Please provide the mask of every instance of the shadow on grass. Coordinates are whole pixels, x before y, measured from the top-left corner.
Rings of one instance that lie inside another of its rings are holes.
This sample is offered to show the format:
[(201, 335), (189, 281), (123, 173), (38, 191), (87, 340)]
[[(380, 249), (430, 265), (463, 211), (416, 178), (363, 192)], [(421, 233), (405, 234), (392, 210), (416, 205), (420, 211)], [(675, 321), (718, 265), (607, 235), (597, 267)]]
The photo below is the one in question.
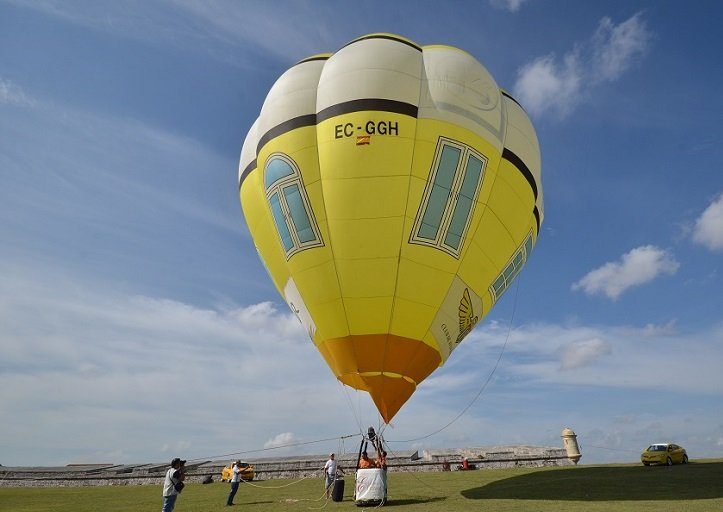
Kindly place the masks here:
[(723, 497), (723, 462), (699, 463), (669, 467), (624, 466), (578, 467), (550, 470), (537, 471), (492, 482), (486, 485), (461, 491), (462, 495), (468, 499), (489, 499), (599, 501), (641, 500), (650, 501), (712, 499)]
[(398, 499), (386, 501), (384, 504), (384, 507), (390, 507), (407, 505), (422, 504), (426, 504), (443, 501), (447, 499), (446, 495), (441, 497), (418, 498), (410, 499)]

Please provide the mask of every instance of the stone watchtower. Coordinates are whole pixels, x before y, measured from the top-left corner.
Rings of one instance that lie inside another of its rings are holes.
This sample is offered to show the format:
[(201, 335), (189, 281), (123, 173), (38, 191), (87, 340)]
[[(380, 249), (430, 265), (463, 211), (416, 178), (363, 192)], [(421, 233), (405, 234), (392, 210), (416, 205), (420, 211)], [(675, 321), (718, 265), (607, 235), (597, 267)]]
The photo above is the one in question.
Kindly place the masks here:
[(575, 464), (577, 464), (581, 457), (581, 455), (577, 440), (577, 436), (573, 430), (569, 428), (564, 428), (561, 434), (563, 444), (567, 454), (567, 457)]

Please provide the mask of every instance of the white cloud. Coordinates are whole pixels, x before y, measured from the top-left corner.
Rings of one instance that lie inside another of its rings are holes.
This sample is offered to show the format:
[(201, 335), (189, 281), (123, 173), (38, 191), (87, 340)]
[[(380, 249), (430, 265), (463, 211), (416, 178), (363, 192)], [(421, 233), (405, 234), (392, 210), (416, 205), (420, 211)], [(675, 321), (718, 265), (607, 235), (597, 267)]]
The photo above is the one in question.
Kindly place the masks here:
[(283, 447), (287, 445), (296, 443), (298, 440), (296, 436), (291, 432), (285, 432), (279, 434), (265, 442), (264, 445), (264, 449)]
[[(716, 374), (715, 366), (723, 363), (723, 331), (718, 325), (699, 333), (688, 332), (651, 334), (646, 337), (647, 327), (533, 324), (517, 328), (507, 347), (498, 373), (504, 373), (508, 379), (527, 381), (528, 385), (606, 386), (633, 389), (651, 389), (720, 394), (723, 390), (723, 376)], [(487, 365), (498, 356), (501, 345), (499, 333), (484, 327), (475, 331), (480, 336), (472, 342), (474, 346), (466, 346), (467, 340), (451, 356), (476, 361), (477, 382), (481, 384), (488, 374), (480, 369), (483, 360)], [(670, 379), (669, 375), (676, 375), (676, 379)]]
[(493, 7), (502, 9), (507, 10), (511, 12), (517, 12), (521, 7), (525, 3), (530, 0), (489, 0), (490, 5)]
[(657, 325), (650, 323), (646, 324), (643, 329), (643, 336), (648, 337), (655, 337), (672, 335), (676, 333), (676, 319), (670, 321), (663, 325)]
[[(295, 443), (300, 439), (330, 438), (365, 430), (378, 416), (366, 392), (343, 392), (293, 314), (268, 302), (244, 307), (200, 307), (175, 300), (122, 293), (98, 283), (81, 283), (58, 272), (0, 267), (0, 309), (5, 315), (0, 327), (3, 354), (0, 387), (14, 391), (0, 395), (0, 447), (6, 464), (63, 464), (73, 461), (126, 463), (163, 460), (176, 455), (191, 459), (221, 454), (252, 452), (255, 459), (276, 454), (257, 451)], [(514, 329), (494, 379), (474, 406), (461, 418), (438, 435), (425, 441), (425, 446), (449, 447), (483, 443), (539, 442), (531, 430), (560, 430), (561, 424), (587, 425), (585, 418), (550, 409), (546, 398), (562, 390), (608, 389), (671, 391), (719, 397), (723, 384), (719, 369), (723, 364), (723, 328), (643, 338), (646, 328), (534, 324)], [(424, 383), (385, 432), (386, 439), (408, 439), (440, 429), (466, 406), (492, 371), (506, 337), (506, 326), (492, 322), (477, 328), (454, 353), (449, 362)], [(287, 453), (320, 453), (343, 450), (341, 441), (288, 448)], [(625, 409), (614, 409), (613, 415), (627, 414)], [(47, 436), (47, 425), (53, 425), (53, 436)], [(333, 422), (325, 421), (333, 410)]]
[(0, 105), (5, 104), (13, 106), (34, 106), (37, 102), (25, 93), (24, 90), (12, 82), (4, 79), (0, 77)]
[(676, 273), (680, 265), (670, 253), (654, 246), (649, 245), (636, 248), (623, 255), (619, 262), (610, 262), (590, 272), (577, 282), (572, 285), (572, 290), (582, 290), (589, 295), (603, 294), (614, 301), (623, 293), (630, 288), (644, 284), (651, 281), (657, 277), (664, 274), (672, 275)]
[(647, 52), (651, 37), (640, 12), (618, 25), (614, 24), (610, 18), (606, 17), (601, 20), (597, 30), (592, 39), (592, 49), (593, 55), (591, 65), (591, 69), (594, 79), (598, 81), (615, 81), (640, 58)]
[(711, 250), (718, 251), (723, 250), (723, 193), (721, 193), (705, 210), (697, 220), (696, 220), (692, 236), (694, 241), (705, 246)]
[[(37, 269), (3, 266), (0, 275), (0, 311), (4, 311), (0, 329), (2, 352), (0, 387), (15, 391), (0, 395), (0, 448), (6, 464), (66, 464), (70, 458), (86, 461), (117, 449), (121, 462), (165, 460), (171, 452), (189, 459), (263, 447), (275, 425), (293, 425), (305, 438), (318, 439), (318, 419), (337, 408), (332, 432), (324, 432), (326, 437), (358, 431), (351, 414), (345, 411), (339, 385), (293, 314), (267, 303), (245, 307), (200, 307), (174, 300), (121, 293), (98, 283), (82, 284), (56, 270), (45, 274)], [(310, 446), (312, 454), (329, 447)], [(53, 425), (53, 436), (47, 436), (47, 425)], [(276, 438), (277, 443), (290, 438), (285, 434)], [(306, 447), (293, 450), (302, 454)]]
[(516, 96), (521, 103), (534, 114), (540, 114), (549, 109), (565, 115), (573, 109), (579, 101), (582, 78), (578, 63), (578, 57), (574, 52), (566, 55), (561, 66), (557, 64), (554, 55), (550, 55), (538, 58), (520, 69), (518, 73), (518, 79), (514, 87)]
[(604, 340), (598, 339), (591, 339), (573, 343), (563, 347), (560, 368), (562, 370), (568, 370), (580, 368), (591, 364), (604, 356), (612, 353), (612, 348), (610, 344)]
[(588, 42), (575, 45), (573, 49), (566, 53), (559, 64), (554, 54), (536, 58), (519, 69), (514, 91), (516, 97), (534, 116), (550, 112), (562, 118), (574, 110), (596, 86), (602, 83), (616, 80), (640, 58), (645, 54), (652, 36), (639, 12), (617, 26), (607, 17), (601, 20), (595, 33)]

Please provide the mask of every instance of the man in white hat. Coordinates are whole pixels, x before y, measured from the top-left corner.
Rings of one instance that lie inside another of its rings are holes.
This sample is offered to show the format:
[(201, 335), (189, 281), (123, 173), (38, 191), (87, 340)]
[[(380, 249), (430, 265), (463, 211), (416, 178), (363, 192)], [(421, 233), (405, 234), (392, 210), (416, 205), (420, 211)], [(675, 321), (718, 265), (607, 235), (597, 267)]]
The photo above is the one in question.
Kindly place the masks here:
[(325, 479), (325, 496), (327, 499), (330, 497), (331, 489), (335, 480), (338, 471), (339, 472), (344, 473), (343, 469), (339, 467), (335, 457), (335, 453), (330, 453), (329, 458), (326, 462), (324, 467)]

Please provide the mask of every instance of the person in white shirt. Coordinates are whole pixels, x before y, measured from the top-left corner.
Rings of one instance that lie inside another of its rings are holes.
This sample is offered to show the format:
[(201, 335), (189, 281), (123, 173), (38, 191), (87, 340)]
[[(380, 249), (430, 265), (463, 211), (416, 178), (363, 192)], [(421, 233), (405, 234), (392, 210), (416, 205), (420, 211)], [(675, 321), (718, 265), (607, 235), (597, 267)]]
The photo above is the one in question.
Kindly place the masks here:
[(180, 470), (182, 463), (186, 463), (185, 459), (183, 462), (180, 458), (174, 458), (171, 462), (171, 466), (167, 471), (165, 475), (163, 487), (163, 503), (162, 512), (172, 512), (175, 506), (175, 503), (179, 493), (176, 487), (180, 482)]
[(337, 462), (335, 459), (335, 454), (331, 453), (329, 456), (329, 460), (327, 460), (324, 467), (325, 477), (325, 497), (329, 498), (331, 492), (331, 488), (337, 475), (337, 471), (344, 473), (343, 469), (339, 467)]
[(231, 489), (229, 495), (227, 499), (227, 506), (234, 506), (233, 500), (239, 487), (241, 479), (240, 473), (242, 472), (241, 461), (236, 461), (233, 466), (232, 470), (233, 474), (231, 480)]

